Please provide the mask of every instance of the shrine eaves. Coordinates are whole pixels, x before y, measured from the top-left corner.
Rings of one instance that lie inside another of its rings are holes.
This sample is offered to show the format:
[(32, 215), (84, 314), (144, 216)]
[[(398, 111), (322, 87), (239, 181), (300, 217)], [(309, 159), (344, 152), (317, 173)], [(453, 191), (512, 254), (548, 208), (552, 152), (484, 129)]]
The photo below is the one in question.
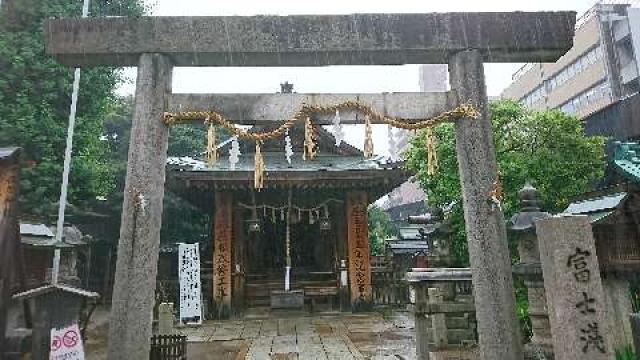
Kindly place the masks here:
[(465, 49), (481, 50), (484, 62), (538, 62), (553, 61), (570, 49), (574, 34), (575, 12), (525, 12), (505, 13), (486, 13), (377, 14), (327, 15), (198, 17), (171, 17), (50, 19), (44, 25), (47, 52), (67, 66), (136, 66), (141, 53), (162, 53), (170, 57), (174, 66), (314, 66), (337, 65), (382, 65), (447, 63), (450, 54)]

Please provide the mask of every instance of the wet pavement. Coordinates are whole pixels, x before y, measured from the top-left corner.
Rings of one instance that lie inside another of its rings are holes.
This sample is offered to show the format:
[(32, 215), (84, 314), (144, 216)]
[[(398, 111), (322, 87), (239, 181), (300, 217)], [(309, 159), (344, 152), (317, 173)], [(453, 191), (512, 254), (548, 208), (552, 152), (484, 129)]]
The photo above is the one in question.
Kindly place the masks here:
[(352, 359), (415, 359), (415, 341), (412, 315), (405, 312), (391, 312), (385, 316), (379, 313), (353, 314), (310, 315), (306, 314), (270, 314), (267, 318), (223, 321), (206, 321), (201, 327), (189, 327), (178, 329), (179, 333), (186, 335), (188, 340), (188, 358), (209, 360), (228, 359), (236, 360), (243, 359), (268, 360), (273, 359), (333, 360)]

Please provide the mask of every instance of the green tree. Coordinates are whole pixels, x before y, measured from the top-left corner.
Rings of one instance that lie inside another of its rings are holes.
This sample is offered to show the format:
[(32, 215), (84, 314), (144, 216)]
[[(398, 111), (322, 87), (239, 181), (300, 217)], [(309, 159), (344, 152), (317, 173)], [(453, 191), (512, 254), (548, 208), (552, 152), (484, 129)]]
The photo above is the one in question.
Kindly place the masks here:
[(384, 253), (385, 241), (388, 238), (398, 234), (394, 226), (389, 217), (381, 208), (375, 205), (371, 205), (368, 209), (368, 227), (369, 233), (370, 253), (373, 255), (381, 255)]
[[(21, 178), (21, 210), (28, 216), (44, 217), (54, 214), (59, 195), (73, 76), (73, 70), (59, 64), (51, 57), (46, 55), (42, 29), (44, 18), (70, 16), (77, 17), (81, 12), (82, 2), (63, 0), (10, 0), (3, 5), (3, 11), (0, 15), (0, 146), (19, 146), (24, 148), (25, 165)], [(114, 68), (83, 68), (78, 104), (69, 192), (69, 202), (77, 206), (83, 206), (100, 196), (107, 196), (115, 187), (113, 174), (109, 160), (110, 153), (102, 138), (104, 119), (116, 104), (114, 91), (121, 78), (121, 71)], [(140, 15), (145, 11), (139, 0), (93, 0), (91, 10), (92, 16), (121, 15)]]
[[(507, 218), (517, 211), (517, 191), (528, 181), (532, 181), (540, 192), (543, 208), (550, 212), (558, 212), (565, 208), (571, 198), (587, 190), (589, 186), (604, 174), (604, 137), (585, 137), (580, 120), (556, 110), (537, 112), (527, 110), (521, 104), (511, 101), (498, 101), (490, 104), (490, 115), (493, 128), (497, 160), (504, 192), (503, 209)], [(429, 204), (437, 206), (453, 205), (449, 216), (454, 232), (451, 247), (458, 266), (467, 266), (469, 262), (464, 222), (453, 125), (447, 124), (435, 129), (440, 167), (434, 176), (428, 176), (426, 169), (426, 134), (422, 132), (413, 137), (406, 155), (408, 168), (417, 172), (420, 183), (427, 193)], [(516, 279), (515, 284), (518, 317), (524, 336), (531, 337), (531, 325), (528, 313), (528, 300), (523, 281)], [(513, 249), (514, 242), (510, 241)]]
[[(558, 212), (565, 208), (571, 198), (587, 190), (591, 184), (603, 175), (604, 165), (604, 137), (585, 137), (580, 120), (556, 110), (537, 112), (527, 110), (521, 104), (511, 101), (499, 101), (490, 104), (490, 116), (494, 131), (497, 160), (504, 192), (503, 210), (508, 219), (517, 209), (517, 191), (528, 181), (532, 181), (540, 192), (543, 208), (550, 212)], [(437, 147), (439, 168), (435, 176), (428, 176), (426, 169), (425, 133), (421, 132), (411, 139), (411, 145), (406, 154), (408, 168), (416, 172), (422, 187), (426, 190), (430, 205), (442, 206), (454, 203), (450, 216), (455, 232), (452, 248), (459, 265), (468, 265), (468, 257), (461, 201), (461, 192), (455, 148), (455, 143), (452, 124), (445, 124), (434, 130), (438, 140)]]
[[(125, 183), (132, 116), (134, 101), (134, 97), (116, 98), (110, 113), (105, 118), (103, 140), (109, 150), (109, 166), (113, 173), (114, 189), (107, 198), (107, 211), (116, 221), (120, 221)], [(205, 230), (209, 221), (209, 213), (194, 206), (171, 191), (166, 189), (163, 204), (163, 219), (161, 233), (161, 242), (166, 243), (179, 241), (186, 242), (196, 241), (207, 235)], [(198, 123), (173, 126), (170, 130), (168, 149), (168, 156), (188, 156), (197, 157), (204, 151), (206, 142), (206, 130), (203, 124)], [(115, 227), (111, 239), (118, 239), (118, 227)]]

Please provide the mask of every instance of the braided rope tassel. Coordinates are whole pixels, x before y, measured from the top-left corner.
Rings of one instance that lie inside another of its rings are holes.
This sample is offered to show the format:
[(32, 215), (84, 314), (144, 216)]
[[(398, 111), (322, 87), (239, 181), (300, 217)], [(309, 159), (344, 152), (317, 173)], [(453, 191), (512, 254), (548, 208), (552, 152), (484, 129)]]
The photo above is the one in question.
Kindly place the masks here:
[(216, 136), (215, 127), (213, 123), (206, 119), (206, 123), (208, 124), (207, 137), (207, 149), (205, 153), (206, 162), (209, 166), (213, 166), (216, 162), (218, 157), (216, 140)]
[(430, 177), (434, 175), (438, 166), (438, 162), (436, 149), (435, 142), (435, 136), (432, 128), (427, 128), (426, 133), (426, 139), (427, 161), (427, 173)]
[(365, 117), (365, 139), (363, 151), (366, 158), (371, 157), (373, 154), (374, 148), (372, 136), (371, 117), (367, 114)]
[(264, 162), (263, 157), (261, 151), (261, 141), (256, 141), (255, 155), (254, 160), (254, 188), (259, 191), (263, 188), (264, 184)]
[(310, 117), (307, 117), (305, 121), (304, 148), (303, 156), (303, 160), (311, 160), (315, 158), (316, 154), (316, 147), (315, 140), (313, 132), (313, 128)]

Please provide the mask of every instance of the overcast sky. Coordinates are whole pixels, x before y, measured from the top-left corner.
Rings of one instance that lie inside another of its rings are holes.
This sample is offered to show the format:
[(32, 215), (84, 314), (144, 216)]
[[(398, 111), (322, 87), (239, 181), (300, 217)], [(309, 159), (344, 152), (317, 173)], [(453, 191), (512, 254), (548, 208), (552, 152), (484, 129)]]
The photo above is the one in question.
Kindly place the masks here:
[[(288, 81), (294, 84), (296, 92), (333, 92), (337, 93), (366, 92), (372, 93), (387, 92), (406, 92), (419, 91), (418, 65), (399, 66), (344, 66), (301, 68), (231, 68), (227, 67), (209, 68), (175, 68), (174, 73), (173, 91), (177, 93), (243, 93), (278, 92), (280, 82)], [(152, 8), (152, 16), (205, 16), (273, 14), (278, 15), (301, 14), (396, 13), (461, 12), (486, 11), (544, 11), (573, 10), (581, 14), (594, 4), (593, 0), (453, 0), (440, 1), (432, 0), (322, 0), (318, 1), (300, 0), (157, 0), (145, 0)], [(511, 75), (523, 64), (485, 64), (488, 95), (497, 96), (511, 82)], [(386, 130), (379, 126), (375, 130), (376, 153), (387, 153)], [(349, 133), (347, 141), (360, 148), (363, 137), (360, 131)], [(134, 88), (132, 83), (121, 88), (121, 93), (132, 93)], [(127, 74), (136, 74), (130, 69)]]

